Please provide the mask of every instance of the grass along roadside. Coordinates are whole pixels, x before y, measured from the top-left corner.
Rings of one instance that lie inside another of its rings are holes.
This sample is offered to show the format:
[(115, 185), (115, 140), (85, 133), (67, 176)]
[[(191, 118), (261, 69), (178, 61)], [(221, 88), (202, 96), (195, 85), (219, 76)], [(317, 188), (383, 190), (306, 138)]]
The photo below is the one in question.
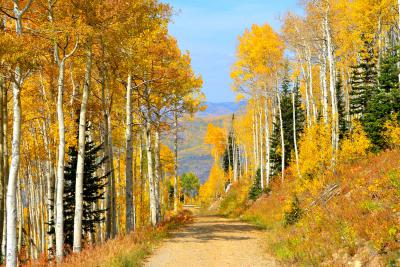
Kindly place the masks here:
[[(193, 221), (193, 217), (191, 212), (185, 210), (173, 216), (167, 217), (163, 223), (155, 229), (150, 227), (143, 228), (127, 235), (122, 235), (101, 245), (87, 248), (80, 253), (67, 256), (64, 262), (57, 266), (64, 267), (73, 267), (77, 266), (94, 267), (110, 267), (141, 266), (145, 258), (152, 253), (153, 250), (161, 240), (167, 237), (170, 232), (179, 228)], [(50, 263), (42, 262), (35, 262), (33, 263), (26, 266), (46, 266)]]
[[(243, 220), (262, 227), (266, 229), (264, 238), (267, 249), (266, 253), (271, 254), (284, 264), (292, 266), (318, 266), (322, 264), (328, 266), (399, 266), (400, 262), (400, 170), (399, 166), (400, 158), (400, 150), (384, 152), (378, 155), (371, 155), (365, 158), (339, 166), (336, 173), (327, 172), (322, 173), (310, 180), (302, 180), (289, 177), (283, 185), (277, 180), (271, 186), (272, 191), (253, 202), (246, 198), (246, 190), (237, 185), (233, 187), (231, 192), (222, 201), (220, 206), (222, 215), (233, 217), (237, 216)], [(294, 223), (284, 223), (290, 221)]]

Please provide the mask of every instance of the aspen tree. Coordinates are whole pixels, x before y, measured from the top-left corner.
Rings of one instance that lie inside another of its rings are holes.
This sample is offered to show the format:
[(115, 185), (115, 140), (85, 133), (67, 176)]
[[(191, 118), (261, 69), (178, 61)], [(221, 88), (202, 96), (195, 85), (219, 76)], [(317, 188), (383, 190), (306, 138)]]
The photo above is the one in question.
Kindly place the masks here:
[[(6, 230), (7, 238), (6, 267), (12, 267), (17, 266), (16, 221), (17, 212), (16, 201), (16, 195), (17, 183), (20, 161), (21, 124), (21, 100), (20, 95), (24, 80), (24, 75), (19, 65), (18, 64), (14, 71), (14, 75), (12, 84), (13, 100), (13, 123), (12, 146), (11, 163), (8, 181), (6, 202), (7, 218)], [(16, 36), (22, 36), (23, 32), (23, 27), (22, 20), (24, 15), (28, 10), (34, 0), (29, 0), (21, 10), (20, 4), (18, 0), (14, 0), (14, 8), (13, 8), (16, 26)]]

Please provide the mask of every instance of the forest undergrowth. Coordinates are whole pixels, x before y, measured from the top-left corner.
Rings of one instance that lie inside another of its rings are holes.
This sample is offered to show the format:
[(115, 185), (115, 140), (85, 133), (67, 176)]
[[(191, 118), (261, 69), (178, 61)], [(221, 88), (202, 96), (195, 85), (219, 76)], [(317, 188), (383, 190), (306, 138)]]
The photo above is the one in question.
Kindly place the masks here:
[[(92, 247), (88, 247), (79, 254), (70, 254), (63, 263), (57, 266), (64, 267), (84, 266), (87, 267), (106, 267), (141, 266), (146, 257), (151, 254), (152, 250), (165, 238), (168, 237), (170, 232), (176, 230), (193, 221), (193, 216), (191, 212), (187, 210), (184, 210), (175, 215), (168, 215), (162, 223), (157, 228), (153, 228), (149, 226), (141, 228), (127, 235), (121, 235), (103, 244)], [(48, 266), (48, 261), (44, 258), (37, 261), (31, 262), (23, 266)]]
[(320, 266), (321, 264), (329, 266), (338, 266), (350, 264), (360, 264), (364, 266), (398, 266), (400, 253), (400, 150), (384, 151), (377, 155), (369, 155), (359, 159), (342, 163), (337, 166), (335, 172), (328, 170), (311, 179), (298, 179), (288, 171), (285, 183), (281, 183), (280, 179), (275, 179), (271, 185), (270, 190), (255, 201), (248, 200), (249, 186), (244, 184), (237, 184), (225, 195), (220, 207), (220, 213), (226, 216), (239, 217), (264, 228), (268, 252), (284, 263), (292, 265)]

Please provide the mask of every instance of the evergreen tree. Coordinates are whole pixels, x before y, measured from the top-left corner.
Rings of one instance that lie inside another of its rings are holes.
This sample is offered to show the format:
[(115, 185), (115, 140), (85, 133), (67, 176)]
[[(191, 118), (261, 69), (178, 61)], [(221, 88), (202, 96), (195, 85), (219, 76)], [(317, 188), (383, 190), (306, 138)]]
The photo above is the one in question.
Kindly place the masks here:
[[(105, 210), (94, 207), (99, 200), (104, 199), (106, 180), (109, 174), (102, 176), (98, 176), (97, 171), (101, 166), (106, 158), (99, 158), (99, 153), (102, 149), (102, 145), (96, 145), (90, 138), (90, 127), (87, 123), (86, 130), (85, 157), (84, 166), (83, 197), (83, 210), (82, 235), (84, 236), (90, 233), (94, 233), (96, 224), (104, 221), (104, 216)], [(75, 193), (76, 175), (77, 159), (78, 153), (77, 149), (75, 146), (69, 147), (68, 160), (65, 167), (64, 186), (64, 231), (65, 245), (72, 248), (73, 242), (73, 236), (75, 204)]]
[(400, 112), (400, 96), (398, 80), (399, 69), (398, 68), (398, 56), (395, 48), (390, 48), (382, 60), (379, 81), (379, 87), (375, 94), (371, 96), (365, 111), (365, 113), (361, 118), (361, 122), (368, 136), (372, 142), (376, 151), (387, 147), (387, 143), (383, 136), (385, 130), (384, 127), (385, 122), (389, 119), (392, 114)]
[[(285, 166), (288, 166), (291, 160), (294, 149), (294, 140), (293, 117), (293, 110), (292, 93), (294, 93), (295, 99), (296, 127), (296, 136), (297, 142), (304, 130), (305, 116), (301, 101), (301, 96), (299, 90), (299, 82), (295, 83), (291, 92), (290, 87), (291, 82), (289, 78), (289, 71), (287, 71), (282, 82), (280, 95), (281, 97), (281, 108), (283, 125), (285, 149)], [(271, 153), (270, 157), (271, 161), (271, 174), (275, 175), (280, 172), (282, 163), (281, 158), (281, 140), (280, 123), (279, 112), (277, 112), (273, 132), (271, 138)]]
[[(239, 148), (236, 142), (234, 130), (233, 132), (233, 123), (235, 118), (233, 113), (232, 118), (232, 126), (229, 132), (228, 139), (228, 144), (223, 155), (222, 164), (222, 166), (226, 174), (227, 173), (233, 169), (234, 155), (237, 159), (238, 158), (239, 152)], [(237, 164), (240, 165), (240, 161), (238, 161)], [(238, 168), (240, 168), (239, 165)]]
[(357, 117), (361, 117), (364, 113), (367, 107), (367, 103), (375, 93), (377, 88), (377, 78), (376, 61), (376, 57), (374, 52), (373, 45), (369, 42), (365, 40), (363, 49), (360, 52), (360, 63), (357, 65), (352, 67), (351, 85), (352, 89), (350, 95), (350, 106), (351, 114)]
[(339, 128), (339, 139), (342, 140), (347, 133), (349, 129), (349, 123), (347, 119), (347, 113), (345, 107), (344, 99), (344, 95), (342, 83), (342, 79), (340, 74), (337, 75), (336, 90), (336, 95), (338, 112)]
[(257, 200), (261, 195), (263, 191), (263, 190), (261, 187), (261, 170), (259, 169), (257, 169), (256, 175), (255, 175), (252, 187), (250, 189), (248, 198), (252, 200)]

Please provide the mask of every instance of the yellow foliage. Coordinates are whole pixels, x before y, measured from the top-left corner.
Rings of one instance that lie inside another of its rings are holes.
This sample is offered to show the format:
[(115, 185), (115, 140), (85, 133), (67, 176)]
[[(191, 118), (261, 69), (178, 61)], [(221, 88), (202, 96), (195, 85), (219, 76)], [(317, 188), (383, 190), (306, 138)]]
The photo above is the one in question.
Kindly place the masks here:
[(201, 202), (205, 204), (209, 203), (213, 200), (220, 196), (221, 196), (224, 191), (224, 186), (226, 181), (224, 172), (220, 166), (218, 165), (220, 164), (214, 164), (210, 172), (209, 178), (208, 179), (200, 188), (199, 194)]
[(218, 161), (219, 157), (224, 153), (226, 145), (226, 134), (224, 129), (213, 125), (214, 124), (209, 124), (207, 130), (205, 138), (205, 143), (213, 146), (212, 152), (213, 158), (214, 156), (215, 161)]
[(359, 122), (353, 122), (353, 128), (351, 133), (348, 137), (344, 139), (342, 143), (341, 148), (339, 155), (339, 159), (343, 161), (352, 161), (360, 158), (366, 156), (368, 150), (371, 146), (371, 143)]
[(387, 142), (391, 148), (396, 148), (400, 147), (400, 126), (398, 120), (397, 121), (398, 114), (394, 114), (391, 119), (386, 122), (385, 125), (386, 130), (384, 134), (385, 138)]
[(312, 126), (308, 128), (306, 132), (302, 138), (299, 143), (299, 152), (300, 173), (303, 178), (312, 179), (316, 175), (324, 171), (331, 165), (332, 151), (331, 138), (331, 134), (329, 125), (324, 125), (323, 123), (319, 123)]

